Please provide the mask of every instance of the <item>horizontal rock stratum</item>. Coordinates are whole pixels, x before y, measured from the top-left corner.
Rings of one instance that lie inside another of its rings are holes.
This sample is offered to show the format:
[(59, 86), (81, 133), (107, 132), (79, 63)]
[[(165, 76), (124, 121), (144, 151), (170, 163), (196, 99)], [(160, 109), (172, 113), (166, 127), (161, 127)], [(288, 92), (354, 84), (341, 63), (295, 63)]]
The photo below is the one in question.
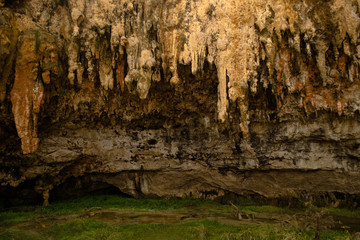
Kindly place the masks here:
[(360, 194), (360, 12), (358, 0), (160, 0), (2, 0), (0, 4), (0, 193), (5, 196), (9, 191), (18, 196), (22, 192), (32, 191), (43, 196), (46, 203), (49, 196), (72, 183), (73, 190), (111, 185), (132, 196), (221, 196), (228, 193), (259, 195), (272, 198), (281, 197), (299, 197), (323, 193)]

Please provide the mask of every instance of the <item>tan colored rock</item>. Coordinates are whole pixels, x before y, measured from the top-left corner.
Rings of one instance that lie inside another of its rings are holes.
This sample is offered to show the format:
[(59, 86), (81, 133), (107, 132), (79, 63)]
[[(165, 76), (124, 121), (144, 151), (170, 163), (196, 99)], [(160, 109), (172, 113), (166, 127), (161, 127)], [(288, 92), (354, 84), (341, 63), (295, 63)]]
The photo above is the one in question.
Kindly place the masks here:
[[(359, 0), (314, 1), (274, 0), (170, 0), (166, 1), (110, 0), (53, 1), (27, 0), (21, 5), (11, 4), (0, 9), (0, 134), (5, 143), (0, 146), (0, 167), (1, 185), (17, 185), (31, 179), (46, 179), (35, 183), (41, 195), (48, 185), (59, 186), (71, 177), (80, 178), (87, 175), (116, 186), (123, 191), (134, 196), (181, 196), (185, 195), (206, 196), (213, 191), (221, 195), (225, 192), (260, 194), (267, 197), (298, 196), (303, 192), (343, 192), (347, 194), (359, 194), (359, 173), (360, 49), (359, 31), (360, 27)], [(9, 112), (9, 93), (5, 90), (12, 86), (11, 97), (14, 120), (24, 153), (35, 153), (26, 157), (32, 163), (24, 167), (16, 161), (9, 163), (7, 150), (11, 144), (13, 119)], [(40, 116), (44, 117), (43, 139), (40, 146), (36, 127)], [(22, 177), (6, 169), (16, 169)], [(46, 99), (47, 109), (41, 104)]]
[(15, 22), (13, 14), (9, 9), (3, 8), (5, 9), (0, 9), (0, 22), (3, 24), (0, 24), (0, 83), (0, 102), (4, 102), (7, 94), (6, 90), (6, 86), (9, 82), (9, 77), (11, 73), (16, 55), (16, 46), (18, 33), (14, 26)]
[[(68, 74), (68, 78), (70, 82), (71, 85), (74, 85), (75, 77), (77, 72), (78, 66), (78, 56), (79, 48), (75, 42), (71, 42), (68, 46), (67, 50), (69, 61), (68, 59), (69, 70), (68, 68), (69, 73)], [(80, 77), (80, 74), (79, 75)]]
[[(191, 64), (192, 74), (201, 73), (206, 60), (216, 65), (218, 76), (218, 94), (217, 111), (220, 122), (229, 122), (229, 105), (234, 104), (238, 105), (239, 117), (239, 127), (244, 138), (249, 138), (249, 95), (256, 94), (259, 86), (267, 88), (270, 84), (277, 100), (277, 107), (281, 110), (286, 100), (286, 92), (293, 94), (300, 92), (297, 97), (299, 105), (308, 113), (323, 109), (336, 112), (341, 115), (345, 112), (359, 110), (358, 94), (343, 95), (337, 88), (341, 86), (341, 92), (355, 91), (341, 80), (346, 78), (354, 86), (359, 85), (359, 61), (356, 55), (359, 21), (357, 2), (340, 0), (329, 3), (317, 4), (315, 0), (304, 3), (293, 1), (223, 1), (205, 0), (190, 2), (183, 0), (160, 3), (150, 2), (140, 4), (136, 1), (122, 0), (121, 3), (113, 1), (99, 1), (95, 4), (90, 1), (69, 1), (69, 20), (63, 18), (67, 29), (73, 29), (72, 35), (64, 34), (66, 38), (66, 51), (68, 59), (68, 78), (72, 86), (76, 78), (80, 86), (85, 72), (85, 63), (81, 56), (81, 51), (85, 52), (87, 63), (86, 75), (90, 81), (95, 82), (98, 76), (101, 86), (106, 90), (112, 90), (117, 82), (122, 92), (126, 83), (131, 91), (130, 83), (136, 84), (137, 93), (141, 99), (147, 98), (151, 85), (151, 81), (161, 81), (161, 66), (165, 78), (173, 85), (180, 85), (183, 81), (178, 74), (178, 64)], [(37, 6), (38, 0), (33, 0), (28, 5), (34, 11), (31, 16), (38, 16), (40, 23), (49, 22), (50, 16), (42, 15), (49, 10), (42, 4)], [(24, 29), (32, 24), (27, 15), (20, 20)], [(331, 64), (326, 55), (333, 54), (334, 59)], [(44, 79), (48, 79), (49, 73), (44, 73)], [(10, 44), (4, 36), (3, 43)], [(343, 53), (338, 51), (339, 47), (343, 49)], [(295, 68), (302, 69), (299, 74)], [(326, 31), (336, 31), (331, 34)]]
[[(56, 48), (51, 41), (50, 37), (44, 33), (38, 30), (31, 30), (20, 36), (20, 42), (16, 61), (15, 72), (15, 79), (11, 94), (12, 110), (14, 117), (17, 131), (22, 143), (22, 149), (24, 154), (35, 152), (38, 148), (39, 140), (37, 136), (37, 126), (38, 116), (44, 95), (44, 90), (43, 83), (50, 83), (50, 71), (56, 72), (57, 66), (57, 59)], [(40, 71), (45, 71), (40, 75), (43, 77), (39, 78), (38, 72)]]
[(112, 70), (111, 58), (107, 57), (105, 57), (100, 59), (99, 68), (99, 76), (101, 84), (104, 88), (106, 90), (112, 90), (114, 86), (113, 69)]

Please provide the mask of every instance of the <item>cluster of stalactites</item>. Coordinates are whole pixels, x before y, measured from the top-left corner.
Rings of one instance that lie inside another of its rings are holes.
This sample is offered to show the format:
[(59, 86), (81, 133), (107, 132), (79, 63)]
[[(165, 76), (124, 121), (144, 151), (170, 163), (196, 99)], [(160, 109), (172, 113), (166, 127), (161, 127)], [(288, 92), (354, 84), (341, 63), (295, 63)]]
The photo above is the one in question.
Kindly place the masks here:
[(58, 57), (62, 41), (54, 35), (62, 36), (68, 60), (68, 77), (70, 84), (82, 86), (85, 75), (91, 83), (98, 77), (104, 91), (112, 90), (117, 83), (122, 92), (126, 88), (143, 99), (147, 98), (152, 82), (161, 80), (161, 76), (175, 86), (187, 79), (179, 79), (178, 64), (190, 65), (193, 74), (203, 70), (205, 60), (216, 65), (218, 77), (218, 119), (223, 122), (228, 120), (230, 103), (237, 103), (240, 117), (240, 128), (245, 139), (249, 136), (249, 96), (256, 93), (260, 86), (267, 88), (271, 85), (272, 92), (276, 99), (279, 110), (285, 107), (289, 95), (298, 101), (298, 107), (310, 112), (321, 110), (332, 111), (342, 114), (360, 111), (360, 92), (359, 67), (360, 63), (359, 16), (359, 2), (355, 0), (334, 0), (329, 2), (277, 0), (170, 0), (166, 1), (148, 0), (68, 0), (68, 6), (49, 1), (31, 0), (25, 2), (26, 8), (34, 10), (16, 16), (0, 0), (0, 34), (1, 38), (0, 45), (0, 101), (7, 99), (6, 87), (12, 72), (12, 63), (15, 63), (15, 78), (11, 95), (12, 106), (17, 130), (21, 139), (24, 153), (35, 152), (39, 142), (36, 129), (37, 119), (44, 93), (43, 83), (48, 83), (60, 68)]
[[(203, 0), (194, 2), (184, 1), (173, 2), (166, 7), (173, 7), (166, 12), (166, 22), (163, 18), (161, 37), (164, 67), (168, 67), (169, 71), (172, 76), (171, 83), (179, 83), (177, 68), (177, 63), (190, 64), (193, 74), (202, 70), (205, 60), (216, 65), (218, 74), (218, 117), (220, 121), (227, 121), (230, 102), (236, 102), (240, 112), (240, 127), (245, 139), (249, 136), (248, 126), (249, 122), (249, 94), (255, 94), (260, 84), (266, 89), (271, 83), (273, 93), (278, 101), (278, 108), (281, 109), (286, 94), (297, 93), (299, 104), (306, 111), (329, 110), (342, 114), (346, 106), (352, 104), (351, 109), (355, 110), (360, 108), (358, 100), (359, 94), (355, 85), (359, 85), (359, 53), (360, 48), (358, 37), (360, 24), (359, 17), (359, 4), (354, 1), (337, 0), (330, 4), (320, 6), (314, 3), (308, 5), (302, 2), (261, 0), (251, 1), (229, 1)], [(333, 63), (327, 60), (329, 53), (333, 55)], [(331, 25), (335, 26), (332, 31), (327, 28)], [(330, 11), (330, 18), (326, 20), (327, 15)], [(316, 86), (317, 81), (322, 83)]]
[[(116, 7), (112, 1), (106, 2), (100, 0), (100, 9), (88, 6), (92, 13), (87, 13), (84, 5), (91, 4), (84, 1), (72, 1), (71, 16), (73, 24), (73, 33), (67, 47), (69, 70), (68, 78), (72, 86), (77, 78), (77, 84), (82, 85), (84, 71), (87, 71), (89, 80), (94, 82), (96, 77), (99, 77), (100, 83), (104, 90), (112, 90), (117, 82), (122, 92), (126, 86), (129, 91), (136, 92), (141, 99), (145, 99), (147, 97), (152, 81), (160, 81), (160, 70), (159, 63), (156, 59), (158, 44), (150, 40), (146, 37), (147, 33), (153, 25), (152, 18), (147, 19), (141, 19), (149, 7), (144, 5), (140, 10), (130, 1), (121, 1)], [(114, 11), (108, 11), (120, 6), (127, 6), (120, 9), (121, 14), (114, 15)], [(83, 60), (81, 60), (81, 51), (85, 52), (85, 56), (87, 63), (87, 69), (84, 68)], [(124, 19), (125, 11), (130, 17), (126, 20)], [(86, 19), (86, 14), (90, 14), (90, 19)], [(104, 11), (108, 13), (105, 18), (103, 15)], [(145, 21), (145, 26), (140, 26), (143, 22)]]
[[(356, 98), (356, 92), (340, 97), (350, 88), (344, 83), (344, 79), (350, 83), (358, 84), (360, 46), (358, 42), (359, 16), (358, 3), (354, 1), (338, 0), (321, 5), (316, 4), (284, 0), (280, 2), (275, 0), (247, 0), (243, 1), (207, 0), (191, 1), (187, 0), (167, 1), (161, 3), (134, 1), (120, 1), (126, 8), (121, 10), (133, 17), (127, 18), (114, 16), (109, 11), (106, 19), (99, 12), (93, 11), (87, 24), (94, 23), (100, 29), (97, 33), (90, 32), (89, 28), (81, 30), (81, 25), (86, 19), (85, 0), (73, 4), (71, 11), (73, 26), (73, 40), (68, 44), (69, 68), (69, 80), (73, 85), (76, 73), (78, 83), (81, 84), (84, 67), (80, 62), (80, 46), (75, 41), (81, 31), (85, 37), (84, 48), (89, 79), (93, 81), (98, 72), (101, 84), (105, 90), (112, 89), (117, 81), (123, 91), (125, 85), (131, 91), (136, 91), (140, 98), (146, 98), (152, 81), (160, 81), (160, 66), (164, 73), (165, 79), (174, 85), (181, 84), (178, 72), (178, 64), (191, 65), (192, 74), (202, 71), (205, 61), (216, 64), (218, 75), (218, 119), (223, 122), (228, 119), (229, 102), (236, 102), (239, 107), (241, 121), (240, 125), (244, 138), (248, 136), (249, 115), (248, 111), (249, 101), (249, 94), (256, 93), (259, 83), (266, 89), (271, 83), (273, 93), (278, 100), (279, 109), (286, 93), (299, 93), (299, 107), (304, 107), (307, 112), (316, 109), (332, 110), (342, 114), (346, 106)], [(104, 2), (99, 0), (100, 8), (105, 12), (115, 6), (113, 1)], [(150, 31), (156, 32), (156, 37), (150, 40)], [(331, 19), (326, 19), (326, 11), (331, 12)], [(328, 28), (331, 24), (335, 26), (333, 34)], [(327, 61), (331, 52), (333, 62)], [(125, 77), (125, 64), (129, 68)], [(317, 81), (322, 83), (315, 87)], [(357, 102), (354, 108), (359, 108)]]

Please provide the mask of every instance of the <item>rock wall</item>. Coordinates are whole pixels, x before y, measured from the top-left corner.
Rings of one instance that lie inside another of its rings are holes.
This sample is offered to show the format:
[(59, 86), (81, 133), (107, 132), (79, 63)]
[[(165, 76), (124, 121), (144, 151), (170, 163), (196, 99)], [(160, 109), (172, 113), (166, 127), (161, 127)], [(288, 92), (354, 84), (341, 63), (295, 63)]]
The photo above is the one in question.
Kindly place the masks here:
[(175, 196), (212, 194), (218, 196), (231, 192), (239, 194), (257, 194), (267, 197), (300, 196), (325, 192), (352, 194), (360, 194), (360, 80), (359, 76), (360, 46), (359, 0), (302, 1), (284, 0), (196, 0), (118, 0), (26, 0), (0, 1), (0, 134), (2, 138), (0, 164), (1, 193), (28, 184), (47, 201), (50, 193), (73, 178), (110, 184), (133, 196)]

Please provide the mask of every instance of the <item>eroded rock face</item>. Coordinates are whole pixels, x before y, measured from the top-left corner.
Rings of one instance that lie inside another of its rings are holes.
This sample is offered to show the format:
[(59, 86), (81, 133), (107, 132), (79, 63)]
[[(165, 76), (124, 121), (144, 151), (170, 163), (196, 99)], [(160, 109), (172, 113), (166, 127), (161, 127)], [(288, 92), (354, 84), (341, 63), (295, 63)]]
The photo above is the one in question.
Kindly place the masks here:
[(43, 84), (49, 84), (51, 81), (51, 74), (54, 74), (58, 72), (58, 59), (57, 48), (51, 36), (46, 33), (41, 32), (37, 30), (31, 31), (32, 30), (23, 33), (20, 37), (20, 41), (18, 47), (15, 70), (15, 77), (13, 87), (11, 91), (11, 96), (12, 110), (18, 135), (21, 139), (23, 153), (26, 154), (37, 151), (39, 140), (37, 137), (37, 126), (38, 116), (44, 96), (44, 88)]
[[(3, 145), (1, 163), (4, 168), (0, 174), (3, 186), (16, 186), (31, 180), (47, 202), (52, 189), (62, 184), (71, 177), (91, 176), (94, 180), (112, 184), (130, 195), (180, 196), (205, 192), (215, 192), (220, 195), (230, 192), (242, 194), (253, 192), (267, 197), (298, 196), (305, 192), (341, 192), (359, 195), (360, 97), (359, 62), (360, 56), (359, 27), (359, 2), (354, 0), (307, 1), (246, 0), (240, 1), (206, 0), (148, 1), (130, 0), (114, 1), (110, 0), (52, 1), (29, 0), (24, 2), (12, 1), (0, 3), (0, 36), (0, 87)], [(16, 143), (16, 134), (21, 140), (21, 150), (10, 146)], [(309, 176), (317, 183), (316, 187), (310, 183)], [(323, 178), (333, 178), (327, 184)]]

